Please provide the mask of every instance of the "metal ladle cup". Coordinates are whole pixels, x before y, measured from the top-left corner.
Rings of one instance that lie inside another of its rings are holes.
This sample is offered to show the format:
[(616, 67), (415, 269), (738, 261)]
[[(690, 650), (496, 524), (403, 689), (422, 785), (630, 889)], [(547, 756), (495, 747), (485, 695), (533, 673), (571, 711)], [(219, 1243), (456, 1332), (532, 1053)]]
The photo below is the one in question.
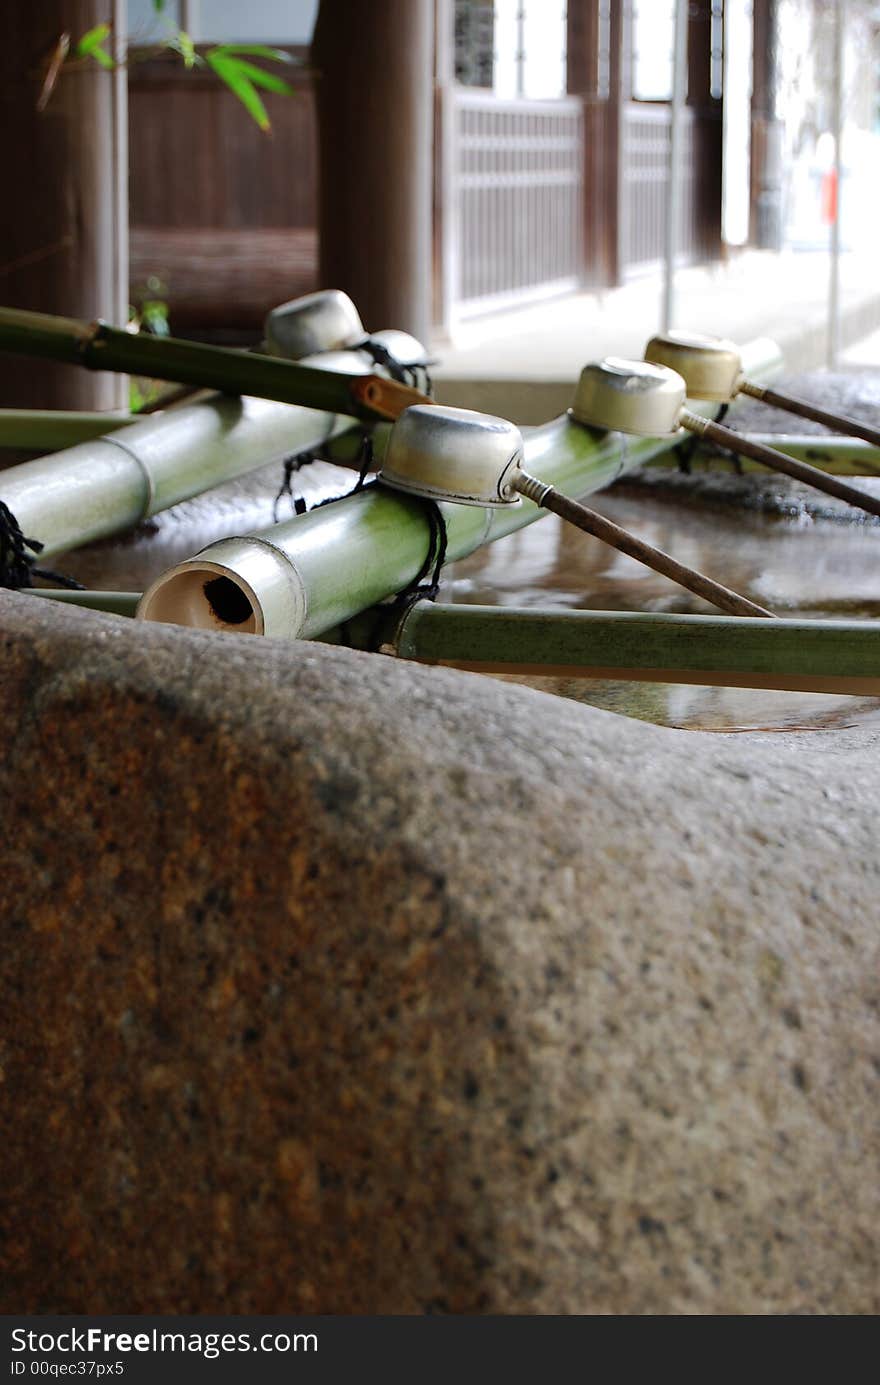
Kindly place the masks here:
[(862, 439), (875, 446), (880, 446), (880, 431), (847, 416), (833, 413), (750, 380), (744, 376), (740, 355), (735, 344), (722, 338), (673, 331), (652, 337), (645, 350), (645, 360), (672, 368), (684, 378), (688, 396), (694, 399), (730, 403), (740, 393), (798, 416)]
[(322, 290), (281, 304), (268, 313), (263, 326), (268, 353), (296, 361), (317, 354), (351, 351), (366, 333), (357, 309), (349, 296), (340, 290)]
[[(880, 517), (880, 500), (803, 462), (798, 461), (691, 412), (686, 408), (687, 386), (685, 378), (671, 366), (651, 361), (631, 361), (610, 357), (585, 367), (581, 374), (571, 412), (576, 421), (592, 426), (637, 435), (669, 435), (683, 428), (698, 435), (866, 511)], [(728, 343), (721, 343), (715, 365), (717, 382), (729, 377), (738, 355)], [(702, 346), (701, 370), (706, 376), (708, 355)]]
[(394, 378), (428, 388), (428, 354), (424, 346), (409, 333), (396, 329), (387, 329), (367, 334), (355, 305), (349, 296), (340, 290), (322, 290), (281, 304), (267, 314), (264, 325), (266, 348), (270, 354), (344, 373), (367, 373), (377, 367), (385, 367)]
[[(472, 411), (437, 405), (414, 406), (406, 410), (394, 424), (379, 479), (386, 486), (430, 500), (491, 507), (517, 504), (521, 495), (678, 583), (732, 615), (767, 616), (771, 613), (648, 544), (601, 515), (562, 494), (553, 487), (528, 474), (523, 467), (523, 438), (516, 426), (502, 419)], [(675, 415), (666, 404), (665, 413), (670, 419)], [(677, 426), (659, 431), (677, 431)], [(683, 384), (678, 392), (683, 400)]]

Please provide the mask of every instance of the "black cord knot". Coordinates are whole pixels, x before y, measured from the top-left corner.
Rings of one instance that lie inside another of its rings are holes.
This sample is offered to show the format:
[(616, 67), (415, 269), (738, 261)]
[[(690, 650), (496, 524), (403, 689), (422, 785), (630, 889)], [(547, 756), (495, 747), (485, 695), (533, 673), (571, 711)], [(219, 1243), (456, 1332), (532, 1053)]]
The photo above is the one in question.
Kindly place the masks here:
[(428, 370), (430, 362), (426, 359), (405, 365), (382, 343), (367, 335), (351, 349), (362, 350), (370, 356), (374, 363), (385, 368), (393, 380), (430, 395), (433, 391), (432, 380)]
[(0, 501), (0, 587), (11, 590), (19, 590), (32, 587), (35, 576), (72, 590), (84, 590), (82, 584), (67, 576), (36, 566), (37, 558), (44, 548), (44, 543), (24, 535), (14, 514), (4, 502)]
[(298, 515), (306, 512), (307, 505), (304, 497), (294, 496), (292, 486), (292, 477), (304, 467), (318, 460), (318, 454), (310, 449), (305, 451), (287, 456), (283, 461), (283, 480), (273, 503), (273, 523), (278, 523), (278, 511), (280, 503), (285, 495), (289, 498), (294, 514)]
[(448, 533), (443, 515), (436, 501), (426, 498), (422, 500), (429, 526), (429, 544), (425, 559), (408, 587), (397, 595), (391, 605), (392, 610), (404, 615), (420, 600), (435, 601), (439, 591), (441, 572), (446, 561), (448, 546)]

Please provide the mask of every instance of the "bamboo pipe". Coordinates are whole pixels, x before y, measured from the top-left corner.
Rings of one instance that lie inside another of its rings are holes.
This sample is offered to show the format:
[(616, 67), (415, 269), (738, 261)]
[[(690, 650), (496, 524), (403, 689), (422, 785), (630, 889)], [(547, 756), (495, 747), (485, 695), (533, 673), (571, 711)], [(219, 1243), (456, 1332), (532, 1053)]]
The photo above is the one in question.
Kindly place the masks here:
[(422, 602), (412, 605), (403, 615), (382, 610), (367, 612), (335, 635), (337, 641), (361, 648), (378, 648), (403, 658), (484, 672), (751, 687), (880, 697), (880, 622), (773, 619), (742, 620), (728, 616), (508, 608)]
[[(751, 433), (745, 435), (751, 440), (794, 458), (808, 462), (824, 472), (832, 474), (871, 476), (880, 471), (880, 450), (861, 440), (843, 436)], [(667, 452), (650, 465), (673, 467), (679, 465), (675, 454)], [(697, 453), (698, 459), (710, 465), (719, 459), (716, 448)], [(759, 466), (744, 457), (743, 468), (751, 472)]]
[(651, 338), (645, 350), (645, 359), (652, 363), (666, 366), (678, 372), (684, 380), (689, 398), (729, 404), (741, 393), (782, 410), (861, 439), (880, 448), (880, 430), (844, 415), (825, 410), (751, 379), (744, 373), (740, 353), (735, 345), (725, 339), (679, 332), (668, 332)]
[(0, 471), (0, 498), (13, 512), (24, 534), (44, 543), (43, 557), (119, 532), (172, 505), (223, 482), (248, 473), (288, 453), (315, 447), (351, 427), (351, 419), (257, 399), (216, 396), (119, 429), (108, 436)]
[[(371, 487), (264, 531), (218, 542), (161, 575), (144, 593), (137, 617), (230, 633), (251, 633), (291, 639), (316, 637), (407, 587), (421, 570), (432, 535), (423, 504), (379, 487)], [(571, 413), (524, 434), (524, 458), (531, 473), (563, 493), (582, 496), (601, 489), (676, 445), (675, 437), (647, 437), (631, 440), (578, 425)], [(495, 509), (438, 502), (447, 532), (449, 561), (458, 559), (541, 518), (545, 512), (527, 499)], [(745, 348), (753, 371), (774, 375), (782, 365), (778, 347), (764, 338)], [(383, 443), (385, 429), (376, 429)]]
[(21, 594), (38, 597), (67, 605), (133, 618), (141, 595), (140, 592), (87, 590), (68, 590), (32, 587), (22, 589)]
[(572, 411), (580, 421), (594, 426), (613, 427), (635, 435), (671, 434), (683, 428), (803, 482), (880, 517), (880, 499), (810, 466), (748, 439), (686, 408), (686, 381), (677, 371), (663, 364), (607, 358), (583, 368)]
[(56, 450), (101, 436), (137, 421), (136, 416), (126, 412), (78, 412), (58, 410), (0, 409), (0, 448), (40, 451)]
[[(43, 541), (46, 554), (105, 535), (200, 491), (259, 466), (277, 455), (339, 441), (339, 464), (354, 465), (362, 444), (361, 429), (351, 428), (347, 420), (251, 399), (241, 403), (215, 396), (200, 400), (194, 411), (178, 409), (161, 424), (135, 419), (140, 428), (113, 440), (118, 451), (97, 448), (41, 459), (24, 468), (7, 471), (0, 482), (0, 498), (5, 499), (26, 533)], [(354, 305), (342, 294), (313, 295), (284, 305), (284, 320), (289, 329), (304, 321), (309, 324), (309, 340), (317, 349), (336, 345), (333, 311), (346, 306), (347, 321), (363, 334)], [(302, 362), (308, 367), (353, 376), (369, 376), (373, 369), (368, 357), (356, 352), (323, 350)], [(72, 503), (68, 506), (60, 488), (60, 467), (72, 484)], [(238, 452), (238, 443), (258, 448), (253, 462), (247, 460), (247, 451)], [(214, 438), (211, 419), (231, 425)], [(53, 478), (59, 484), (46, 490), (46, 477)], [(96, 519), (110, 528), (87, 527)], [(380, 446), (384, 424), (375, 426)], [(51, 528), (56, 522), (67, 526), (58, 533)], [(254, 428), (255, 419), (269, 430)], [(263, 449), (270, 443), (271, 456)], [(344, 448), (349, 433), (351, 446)]]
[[(420, 570), (430, 543), (429, 523), (423, 502), (374, 485), (333, 503), (257, 533), (212, 544), (201, 553), (163, 573), (143, 595), (138, 617), (232, 633), (252, 633), (288, 638), (313, 638), (406, 588)], [(599, 435), (564, 416), (527, 433), (524, 452), (532, 470), (561, 489), (583, 494), (600, 489), (671, 445), (673, 440), (644, 439), (622, 452), (619, 437)], [(439, 507), (447, 534), (447, 558), (452, 561), (541, 517), (544, 512), (526, 499), (521, 504), (496, 510), (441, 501)]]
[(93, 323), (0, 307), (0, 349), (38, 357), (44, 357), (99, 370), (113, 370), (301, 406), (326, 412), (348, 414), (367, 419), (394, 419), (409, 404), (427, 402), (427, 395), (375, 373), (340, 373), (264, 355), (164, 337), (130, 333), (101, 322)]

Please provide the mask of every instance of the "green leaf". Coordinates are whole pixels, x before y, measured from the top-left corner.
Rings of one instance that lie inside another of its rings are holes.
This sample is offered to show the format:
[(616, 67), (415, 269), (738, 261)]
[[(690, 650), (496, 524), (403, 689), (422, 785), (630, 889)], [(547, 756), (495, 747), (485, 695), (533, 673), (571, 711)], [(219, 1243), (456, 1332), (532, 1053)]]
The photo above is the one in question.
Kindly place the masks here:
[(209, 64), (216, 74), (228, 87), (246, 108), (261, 130), (266, 131), (270, 130), (270, 121), (264, 104), (249, 78), (239, 71), (240, 64), (233, 58), (219, 55), (213, 50), (206, 55)]
[(210, 51), (221, 57), (243, 55), (261, 57), (271, 61), (283, 62), (289, 64), (294, 62), (293, 56), (284, 50), (257, 44), (250, 45), (244, 44), (233, 44), (229, 45), (218, 45)]
[(162, 13), (164, 11), (166, 0), (153, 0), (153, 6), (154, 10), (158, 13)]
[(254, 64), (239, 60), (236, 64), (236, 69), (242, 76), (247, 78), (255, 85), (279, 94), (290, 95), (294, 94), (294, 88), (280, 77)]
[(179, 29), (168, 41), (168, 46), (179, 53), (183, 59), (186, 68), (190, 69), (200, 64), (200, 60), (191, 37), (186, 31)]
[(100, 46), (110, 34), (110, 24), (105, 22), (97, 25), (88, 31), (78, 40), (75, 52), (80, 56), (89, 56), (95, 48)]
[(81, 37), (76, 44), (75, 54), (80, 57), (90, 57), (94, 59), (105, 69), (112, 69), (115, 65), (111, 56), (101, 46), (110, 34), (110, 24), (102, 23), (95, 26)]

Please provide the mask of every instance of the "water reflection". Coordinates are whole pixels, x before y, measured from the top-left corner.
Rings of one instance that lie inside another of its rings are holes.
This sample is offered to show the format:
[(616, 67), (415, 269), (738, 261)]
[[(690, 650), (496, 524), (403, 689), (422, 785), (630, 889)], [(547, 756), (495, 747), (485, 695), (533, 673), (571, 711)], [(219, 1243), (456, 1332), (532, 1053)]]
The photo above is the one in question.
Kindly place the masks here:
[[(838, 515), (814, 519), (799, 487), (791, 487), (785, 516), (729, 506), (719, 508), (690, 504), (679, 487), (665, 498), (652, 487), (651, 495), (621, 487), (590, 500), (592, 505), (614, 521), (779, 614), (821, 618), (880, 618), (880, 524), (859, 520), (843, 524)], [(695, 596), (552, 516), (449, 567), (443, 599), (474, 604), (699, 613), (713, 610)], [(670, 726), (731, 732), (751, 730), (822, 730), (880, 719), (880, 700), (831, 695), (697, 686), (530, 677), (521, 681), (590, 705)]]

